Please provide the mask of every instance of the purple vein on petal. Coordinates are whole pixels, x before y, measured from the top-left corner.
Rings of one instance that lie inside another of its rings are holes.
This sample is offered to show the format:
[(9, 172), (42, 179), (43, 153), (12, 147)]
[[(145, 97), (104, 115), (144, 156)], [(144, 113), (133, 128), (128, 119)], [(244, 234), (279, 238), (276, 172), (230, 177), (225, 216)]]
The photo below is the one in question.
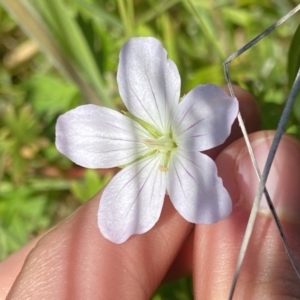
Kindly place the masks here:
[[(183, 158), (191, 163), (195, 166), (202, 170), (203, 173), (204, 171), (204, 169), (196, 163), (195, 162), (194, 160), (190, 159), (190, 158), (185, 156), (180, 153), (179, 155), (183, 157)], [(206, 154), (202, 154), (200, 155), (204, 155)]]
[[(199, 188), (201, 187), (198, 183), (198, 182), (194, 176), (187, 170), (183, 163), (179, 160), (178, 160), (183, 169), (185, 170), (188, 175), (192, 178)], [(190, 162), (195, 166), (201, 169), (201, 167), (192, 160), (182, 155), (180, 155), (184, 157), (184, 159), (188, 160)], [(202, 193), (208, 196), (206, 192), (201, 189)], [(204, 155), (203, 153), (202, 155)], [(202, 170), (203, 172), (203, 169)]]
[(147, 78), (151, 91), (152, 95), (154, 99), (156, 108), (159, 116), (160, 122), (163, 125), (162, 119), (160, 113), (160, 111), (158, 107), (157, 101), (154, 91), (153, 93), (153, 88), (151, 84), (151, 80), (150, 82), (147, 71), (145, 69), (145, 74)]
[[(151, 203), (153, 198), (154, 199), (153, 195), (154, 193), (154, 189), (155, 183), (154, 185), (153, 183), (151, 194), (150, 201)], [(158, 172), (156, 172), (155, 176), (154, 183), (156, 182), (156, 177), (157, 179)]]
[(136, 94), (134, 90), (131, 86), (130, 84), (129, 87), (133, 93), (137, 100), (143, 108), (146, 113), (152, 121), (154, 125), (155, 123), (156, 127), (157, 125), (155, 121), (151, 115), (148, 111), (143, 104), (143, 103)]
[[(139, 197), (139, 196), (148, 180), (152, 172), (155, 167), (155, 163), (148, 175), (145, 179), (143, 184), (141, 184), (138, 192), (134, 200), (133, 200), (131, 205), (126, 214), (124, 214), (124, 217), (130, 212), (132, 207)], [(130, 182), (144, 169), (151, 163), (151, 159), (138, 173), (136, 173), (134, 177), (127, 182), (124, 186)], [(153, 194), (153, 188), (152, 190), (152, 196)]]
[(186, 200), (187, 198), (186, 194), (185, 196), (185, 191), (183, 187), (182, 182), (178, 173), (177, 167), (175, 166), (174, 165), (176, 176), (177, 177), (180, 184), (181, 189), (183, 194), (185, 198)]
[(180, 132), (180, 134), (181, 134), (189, 130), (195, 126), (203, 121), (205, 119), (201, 119), (191, 125), (183, 131)]
[[(118, 152), (125, 150), (138, 150), (135, 148), (119, 148), (117, 149), (112, 149), (100, 151), (93, 151), (93, 153), (101, 154), (102, 153)], [(146, 149), (142, 149), (138, 151), (136, 151), (132, 154), (129, 156), (138, 156), (139, 153), (142, 153), (146, 151)]]
[[(142, 142), (137, 140), (131, 139), (116, 138), (110, 137), (101, 136), (93, 135), (85, 135), (84, 138), (92, 138), (90, 137), (96, 138), (108, 140), (120, 141), (127, 142), (142, 143)], [(71, 134), (73, 135), (68, 135), (68, 137), (73, 137), (73, 136), (77, 137), (78, 135), (74, 134), (76, 135)]]
[(193, 108), (194, 104), (192, 105), (191, 105), (182, 117), (179, 123), (178, 124), (179, 127), (180, 125), (190, 110)]
[(196, 138), (200, 137), (205, 136), (208, 134), (206, 133), (204, 134), (202, 134), (190, 136), (190, 138)]
[[(165, 76), (163, 76), (163, 80), (164, 96), (164, 117), (167, 122), (166, 123), (166, 128), (164, 128), (164, 130), (169, 126), (170, 118), (168, 117), (172, 115), (173, 109), (173, 105), (171, 110), (169, 106), (168, 108), (168, 104), (166, 90), (166, 81)], [(170, 114), (169, 116), (167, 115), (167, 111), (170, 110)], [(168, 118), (168, 119), (167, 121), (167, 116)]]
[[(118, 126), (114, 124), (108, 123), (104, 123), (104, 124), (117, 129), (121, 130), (130, 134), (132, 133), (132, 130), (127, 130), (124, 128)], [(132, 128), (133, 130), (134, 128), (135, 132), (140, 131), (143, 135), (144, 133), (141, 129), (134, 125), (130, 123), (129, 124)]]
[(120, 193), (124, 188), (124, 187), (137, 177), (142, 171), (144, 169), (151, 163), (151, 159), (148, 160), (150, 161), (146, 164), (139, 170), (138, 171), (136, 174), (125, 183), (124, 184), (123, 186), (117, 194), (116, 197), (117, 198)]

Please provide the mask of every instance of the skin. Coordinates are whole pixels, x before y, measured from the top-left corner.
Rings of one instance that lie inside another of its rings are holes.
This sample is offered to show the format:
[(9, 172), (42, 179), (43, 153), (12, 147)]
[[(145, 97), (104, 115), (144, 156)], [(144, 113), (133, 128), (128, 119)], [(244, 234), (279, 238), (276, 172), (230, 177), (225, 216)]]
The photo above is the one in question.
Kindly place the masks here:
[[(233, 202), (233, 212), (227, 219), (211, 225), (193, 225), (184, 220), (176, 211), (167, 197), (159, 221), (148, 233), (133, 236), (125, 243), (118, 245), (112, 243), (102, 237), (96, 223), (96, 216), (101, 192), (42, 237), (35, 240), (0, 264), (0, 299), (29, 299), (149, 299), (161, 282), (189, 274), (193, 274), (195, 299), (227, 299), (240, 246), (258, 182), (250, 162), (237, 122), (233, 127), (232, 133), (226, 143), (206, 153), (216, 160), (219, 174), (230, 194)], [(263, 204), (259, 214), (237, 285), (234, 299), (300, 299), (300, 284), (283, 248), (278, 232), (268, 211)], [(300, 208), (300, 189), (299, 185), (300, 171), (300, 143), (291, 137), (285, 136), (281, 143), (272, 168), (267, 186), (270, 194), (275, 203), (290, 245), (298, 262), (300, 262), (299, 216)], [(257, 132), (259, 128), (259, 114), (254, 99), (246, 92), (235, 86), (235, 91), (240, 103), (240, 109), (245, 120), (252, 144), (261, 170), (264, 165), (274, 132), (263, 131)]]

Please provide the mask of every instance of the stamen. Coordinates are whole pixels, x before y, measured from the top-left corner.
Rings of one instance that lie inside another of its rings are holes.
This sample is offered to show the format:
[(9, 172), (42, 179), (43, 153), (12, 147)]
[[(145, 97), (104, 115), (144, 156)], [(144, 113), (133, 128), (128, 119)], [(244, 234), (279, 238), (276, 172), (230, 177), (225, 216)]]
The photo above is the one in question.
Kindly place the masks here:
[(159, 169), (161, 172), (168, 172), (169, 168), (168, 170), (168, 167), (161, 165), (160, 164)]
[(167, 153), (171, 151), (178, 146), (176, 144), (173, 140), (173, 139), (168, 136), (163, 136), (157, 139), (144, 139), (142, 142), (150, 148), (156, 149), (157, 150), (163, 153)]

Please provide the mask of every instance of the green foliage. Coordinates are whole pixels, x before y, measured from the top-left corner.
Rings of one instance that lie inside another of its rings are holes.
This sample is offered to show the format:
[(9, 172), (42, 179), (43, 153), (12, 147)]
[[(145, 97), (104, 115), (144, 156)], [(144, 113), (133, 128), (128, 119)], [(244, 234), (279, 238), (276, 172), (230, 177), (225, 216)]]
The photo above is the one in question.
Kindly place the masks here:
[(88, 200), (92, 197), (101, 189), (107, 184), (110, 178), (110, 176), (108, 176), (100, 177), (98, 173), (94, 170), (86, 170), (82, 180), (75, 180), (71, 182), (71, 186), (70, 189), (73, 195), (82, 203), (86, 202)]
[(190, 300), (194, 299), (192, 291), (192, 279), (191, 277), (187, 277), (181, 279), (177, 281), (162, 285), (157, 291), (155, 295), (150, 299), (154, 300)]
[(287, 67), (289, 82), (289, 87), (291, 87), (298, 71), (300, 67), (300, 46), (299, 48), (300, 42), (300, 25), (299, 25), (294, 35), (289, 49), (288, 58), (288, 63)]
[[(0, 67), (0, 260), (69, 214), (82, 203), (86, 201), (107, 183), (112, 176), (99, 170), (82, 170), (58, 153), (54, 144), (55, 123), (59, 115), (81, 104), (90, 102), (121, 109), (122, 105), (115, 77), (117, 69), (119, 51), (124, 43), (132, 36), (153, 36), (161, 40), (168, 52), (169, 57), (177, 63), (182, 79), (182, 96), (200, 83), (214, 83), (220, 85), (225, 83), (222, 66), (223, 60), (272, 24), (298, 3), (294, 1), (268, 0), (211, 0), (207, 1), (185, 0), (143, 0), (2, 0), (3, 9), (0, 5), (0, 56), (2, 63)], [(230, 68), (231, 79), (254, 94), (261, 109), (263, 129), (275, 129), (291, 85), (300, 64), (300, 12), (265, 39), (233, 62)], [(159, 288), (153, 299), (192, 299), (191, 278), (182, 280)], [(300, 138), (300, 96), (286, 131)], [(42, 53), (38, 52), (36, 45), (28, 38), (27, 34), (42, 48)]]
[(34, 111), (39, 115), (44, 117), (47, 122), (51, 121), (62, 112), (64, 112), (76, 107), (79, 103), (79, 96), (78, 89), (73, 84), (66, 82), (60, 78), (53, 74), (42, 74), (38, 73), (33, 75), (30, 79), (24, 81), (22, 86), (26, 94), (26, 98), (25, 101), (30, 103)]
[[(296, 75), (300, 68), (300, 25), (299, 25), (294, 35), (289, 49), (288, 58), (288, 67), (287, 65), (288, 79), (289, 87), (291, 87), (295, 79)], [(299, 126), (300, 118), (300, 93), (299, 93), (296, 99), (294, 106), (294, 115), (296, 119), (296, 124), (292, 123), (288, 130), (290, 132), (289, 133), (293, 134), (300, 138), (300, 130)]]
[(37, 9), (41, 17), (45, 22), (47, 27), (55, 38), (55, 39), (59, 46), (75, 66), (83, 73), (84, 77), (95, 89), (100, 98), (102, 103), (110, 107), (110, 104), (107, 98), (107, 93), (103, 85), (103, 78), (101, 75), (101, 70), (99, 69), (87, 40), (88, 40), (85, 35), (88, 31), (83, 32), (73, 14), (67, 9), (62, 1), (58, 0), (47, 1), (36, 0), (32, 1), (33, 7)]
[(32, 190), (23, 185), (17, 189), (11, 184), (7, 182), (3, 182), (0, 191), (0, 215), (1, 225), (0, 229), (1, 233), (0, 245), (1, 249), (0, 256), (0, 260), (6, 257), (9, 252), (16, 250), (22, 245), (28, 241), (31, 235), (41, 232), (47, 228), (50, 224), (49, 217), (45, 216), (44, 212), (46, 205), (46, 195), (33, 195)]
[(1, 114), (2, 116), (0, 134), (1, 140), (0, 153), (2, 157), (2, 169), (5, 169), (14, 182), (20, 182), (30, 163), (29, 159), (33, 157), (38, 150), (42, 147), (42, 141), (39, 136), (40, 134), (40, 128), (31, 109), (27, 104), (17, 109), (11, 104), (2, 105)]

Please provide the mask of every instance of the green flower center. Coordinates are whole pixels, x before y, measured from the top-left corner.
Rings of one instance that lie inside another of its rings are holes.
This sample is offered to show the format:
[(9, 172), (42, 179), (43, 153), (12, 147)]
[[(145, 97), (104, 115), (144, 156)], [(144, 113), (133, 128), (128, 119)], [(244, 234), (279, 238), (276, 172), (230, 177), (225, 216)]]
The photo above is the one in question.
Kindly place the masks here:
[(159, 138), (155, 139), (147, 139), (143, 140), (143, 143), (147, 145), (150, 148), (154, 150), (157, 150), (162, 153), (167, 153), (171, 151), (178, 146), (176, 144), (171, 137), (167, 136), (162, 136)]
[(167, 172), (168, 170), (168, 165), (170, 158), (172, 150), (177, 147), (177, 145), (173, 139), (172, 140), (171, 134), (169, 135), (164, 135), (158, 138), (148, 139), (143, 140), (143, 143), (147, 145), (152, 153), (156, 152), (157, 150), (161, 155), (161, 162), (159, 166), (159, 170), (163, 172)]
[(153, 155), (159, 152), (161, 155), (161, 162), (159, 168), (160, 171), (164, 172), (168, 172), (168, 165), (170, 158), (172, 150), (176, 148), (177, 146), (176, 142), (174, 141), (173, 136), (171, 130), (168, 134), (164, 134), (146, 122), (136, 117), (128, 112), (123, 112), (126, 116), (134, 120), (138, 123), (148, 131), (152, 137), (141, 141), (149, 148), (149, 152), (145, 155), (134, 160), (132, 163), (141, 159), (145, 157)]

